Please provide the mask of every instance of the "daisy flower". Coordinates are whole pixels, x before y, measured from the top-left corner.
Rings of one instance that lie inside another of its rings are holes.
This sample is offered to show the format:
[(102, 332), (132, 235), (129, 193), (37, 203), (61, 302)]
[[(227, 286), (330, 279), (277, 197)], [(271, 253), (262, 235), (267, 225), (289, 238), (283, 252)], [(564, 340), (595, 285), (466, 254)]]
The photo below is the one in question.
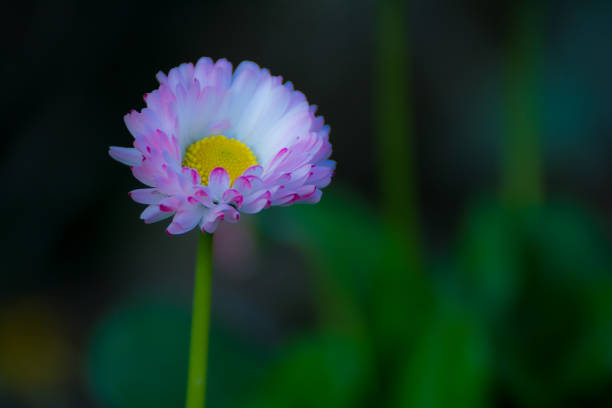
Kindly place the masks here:
[(133, 201), (148, 205), (140, 216), (147, 224), (173, 217), (166, 231), (170, 235), (185, 233), (198, 226), (203, 232), (213, 233), (221, 221), (238, 222), (241, 213), (253, 214), (271, 206), (286, 206), (295, 203), (317, 203), (321, 197), (321, 189), (330, 184), (336, 162), (329, 160), (332, 150), (329, 140), (329, 127), (320, 116), (315, 116), (316, 106), (309, 104), (304, 94), (294, 89), (292, 84), (249, 61), (242, 62), (232, 73), (232, 66), (225, 58), (214, 62), (209, 58), (201, 58), (196, 64), (186, 63), (170, 70), (168, 74), (158, 73), (159, 88), (143, 96), (147, 106), (139, 112), (133, 111), (125, 116), (125, 122), (134, 139), (133, 148), (110, 147), (109, 155), (116, 160), (130, 166), (134, 177), (149, 187), (130, 191)]

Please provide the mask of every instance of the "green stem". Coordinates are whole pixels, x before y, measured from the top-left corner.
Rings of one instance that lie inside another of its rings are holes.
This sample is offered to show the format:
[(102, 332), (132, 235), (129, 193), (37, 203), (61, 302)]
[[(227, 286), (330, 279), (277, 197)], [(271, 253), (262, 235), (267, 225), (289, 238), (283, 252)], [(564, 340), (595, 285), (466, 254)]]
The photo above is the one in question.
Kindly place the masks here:
[(213, 239), (211, 234), (202, 233), (198, 244), (193, 303), (191, 337), (187, 391), (186, 408), (203, 408), (205, 404), (207, 360), (210, 317), (212, 264), (212, 249)]

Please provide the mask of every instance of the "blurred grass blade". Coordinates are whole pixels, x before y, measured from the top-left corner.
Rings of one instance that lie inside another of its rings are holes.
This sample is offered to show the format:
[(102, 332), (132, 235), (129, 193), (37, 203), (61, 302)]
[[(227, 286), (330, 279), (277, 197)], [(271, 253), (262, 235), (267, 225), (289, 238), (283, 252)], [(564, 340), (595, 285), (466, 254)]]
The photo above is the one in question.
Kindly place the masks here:
[(253, 399), (246, 407), (251, 408), (275, 408), (298, 407), (338, 408), (350, 408), (362, 405), (363, 398), (368, 392), (368, 385), (371, 381), (371, 356), (367, 345), (359, 338), (331, 332), (324, 332), (303, 338), (286, 349), (282, 357), (264, 380)]
[(408, 45), (407, 14), (406, 2), (398, 0), (384, 0), (377, 3), (377, 50), (375, 91), (376, 103), (376, 125), (380, 171), (379, 176), (381, 185), (383, 209), (386, 218), (402, 236), (406, 243), (407, 256), (416, 270), (420, 267), (419, 232), (417, 217), (416, 190), (415, 186), (412, 117), (410, 98), (410, 73), (408, 61), (409, 49)]
[(464, 291), (464, 296), (481, 311), (482, 316), (492, 320), (499, 319), (516, 300), (519, 293), (520, 267), (520, 242), (519, 235), (520, 223), (516, 216), (504, 206), (494, 202), (483, 202), (475, 205), (467, 211), (466, 218), (457, 239), (458, 251), (459, 281)]
[(489, 372), (489, 350), (484, 330), (477, 320), (463, 311), (456, 305), (445, 305), (438, 309), (414, 350), (413, 357), (408, 360), (399, 376), (400, 385), (396, 398), (390, 406), (400, 408), (406, 407), (415, 408), (440, 408), (453, 407), (476, 408), (486, 406)]
[(95, 324), (90, 344), (88, 348), (87, 375), (88, 383), (97, 406), (123, 408), (180, 407), (184, 405), (185, 397), (185, 385), (188, 362), (185, 351), (189, 345), (189, 312), (187, 308), (156, 296), (148, 296), (118, 305), (99, 321)]
[(539, 12), (537, 2), (518, 1), (512, 4), (513, 10), (508, 26), (509, 32), (504, 58), (504, 96), (505, 136), (502, 177), (502, 195), (506, 203), (512, 206), (539, 203), (542, 198), (540, 144), (538, 124), (539, 90), (540, 83), (538, 77), (540, 70), (541, 47), (539, 29)]

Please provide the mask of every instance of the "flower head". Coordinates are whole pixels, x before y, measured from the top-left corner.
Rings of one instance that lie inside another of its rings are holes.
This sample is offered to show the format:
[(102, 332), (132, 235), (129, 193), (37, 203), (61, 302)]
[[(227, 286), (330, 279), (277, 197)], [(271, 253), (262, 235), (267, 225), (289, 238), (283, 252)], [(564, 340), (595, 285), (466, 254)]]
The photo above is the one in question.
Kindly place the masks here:
[(170, 70), (168, 74), (158, 73), (159, 88), (144, 96), (147, 107), (138, 112), (133, 111), (125, 116), (125, 122), (134, 139), (133, 148), (111, 147), (109, 153), (112, 158), (130, 166), (135, 177), (149, 187), (130, 191), (133, 201), (148, 205), (140, 216), (147, 224), (172, 217), (167, 234), (182, 234), (198, 226), (204, 232), (214, 233), (220, 221), (237, 222), (241, 213), (256, 213), (272, 205), (286, 206), (295, 203), (317, 203), (321, 197), (321, 188), (330, 184), (336, 162), (329, 160), (332, 149), (329, 140), (329, 129), (321, 116), (315, 116), (316, 106), (309, 105), (304, 95), (294, 89), (290, 82), (283, 84), (281, 76), (273, 76), (253, 62), (242, 62), (232, 74), (232, 65), (225, 58), (214, 63), (210, 58), (202, 58), (195, 64), (183, 64)]

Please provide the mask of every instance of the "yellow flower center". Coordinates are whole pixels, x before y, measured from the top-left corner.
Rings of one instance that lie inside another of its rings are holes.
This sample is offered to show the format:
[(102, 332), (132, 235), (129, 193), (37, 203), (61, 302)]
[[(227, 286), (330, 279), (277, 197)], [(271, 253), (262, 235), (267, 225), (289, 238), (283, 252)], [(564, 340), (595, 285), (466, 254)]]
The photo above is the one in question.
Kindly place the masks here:
[(190, 167), (194, 169), (199, 173), (203, 185), (208, 185), (208, 177), (213, 169), (219, 167), (225, 168), (229, 175), (231, 183), (244, 172), (247, 168), (258, 164), (254, 153), (243, 143), (235, 139), (230, 139), (222, 135), (217, 135), (208, 137), (191, 144), (186, 150), (182, 164), (185, 167)]

